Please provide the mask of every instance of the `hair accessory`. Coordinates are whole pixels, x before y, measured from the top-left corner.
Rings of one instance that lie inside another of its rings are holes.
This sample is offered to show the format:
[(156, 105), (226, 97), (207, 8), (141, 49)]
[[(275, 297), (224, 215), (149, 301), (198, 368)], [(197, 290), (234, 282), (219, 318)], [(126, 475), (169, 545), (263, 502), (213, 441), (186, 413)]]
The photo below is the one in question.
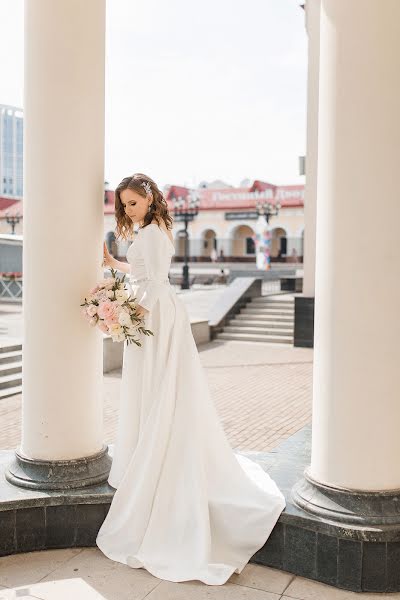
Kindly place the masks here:
[(146, 182), (142, 182), (141, 185), (142, 186), (144, 187), (147, 195), (152, 195), (151, 186), (149, 182), (147, 180)]

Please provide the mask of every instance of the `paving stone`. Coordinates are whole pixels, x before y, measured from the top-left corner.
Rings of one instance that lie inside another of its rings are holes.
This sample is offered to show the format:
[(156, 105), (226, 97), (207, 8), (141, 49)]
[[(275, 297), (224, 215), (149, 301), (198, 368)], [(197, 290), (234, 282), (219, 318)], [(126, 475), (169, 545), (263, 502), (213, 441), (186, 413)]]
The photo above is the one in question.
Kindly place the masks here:
[[(229, 441), (233, 448), (243, 450), (269, 451), (311, 421), (312, 383), (312, 349), (279, 347), (269, 344), (231, 341), (227, 342), (214, 341), (199, 347), (200, 358), (207, 375), (210, 391)], [(0, 449), (13, 449), (19, 447), (21, 436), (21, 394), (1, 400), (0, 405)], [(104, 434), (106, 443), (114, 443), (118, 417), (119, 394), (121, 371), (117, 370), (104, 376), (103, 387)]]

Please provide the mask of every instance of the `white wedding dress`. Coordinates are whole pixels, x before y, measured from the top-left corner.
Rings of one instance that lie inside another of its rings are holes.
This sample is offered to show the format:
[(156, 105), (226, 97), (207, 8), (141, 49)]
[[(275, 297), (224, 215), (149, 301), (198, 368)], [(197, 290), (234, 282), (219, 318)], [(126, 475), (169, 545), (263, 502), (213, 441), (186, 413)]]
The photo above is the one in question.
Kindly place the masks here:
[(166, 232), (153, 223), (141, 229), (128, 250), (127, 259), (131, 266), (131, 286), (139, 304), (147, 308), (146, 327), (154, 332), (154, 336), (143, 336), (142, 347), (125, 343), (121, 384), (119, 422), (112, 464), (108, 481), (116, 490), (108, 513), (98, 533), (96, 544), (106, 556), (134, 568), (144, 568), (158, 578), (176, 582), (198, 580), (210, 585), (223, 585), (234, 572), (239, 574), (254, 553), (264, 545), (285, 505), (284, 496), (270, 477), (258, 464), (232, 451), (209, 393), (208, 384), (193, 337), (186, 307), (167, 280), (174, 247)]

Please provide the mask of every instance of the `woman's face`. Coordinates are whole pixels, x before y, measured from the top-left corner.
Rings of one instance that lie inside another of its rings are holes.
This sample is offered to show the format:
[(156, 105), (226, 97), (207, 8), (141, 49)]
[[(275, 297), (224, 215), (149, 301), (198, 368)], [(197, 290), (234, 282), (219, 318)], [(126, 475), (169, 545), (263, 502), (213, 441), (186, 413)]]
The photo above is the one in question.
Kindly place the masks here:
[(120, 194), (120, 198), (125, 210), (125, 214), (131, 219), (133, 223), (141, 223), (144, 219), (145, 216), (148, 211), (148, 208), (151, 202), (151, 198), (145, 198), (136, 192), (130, 189), (124, 189)]

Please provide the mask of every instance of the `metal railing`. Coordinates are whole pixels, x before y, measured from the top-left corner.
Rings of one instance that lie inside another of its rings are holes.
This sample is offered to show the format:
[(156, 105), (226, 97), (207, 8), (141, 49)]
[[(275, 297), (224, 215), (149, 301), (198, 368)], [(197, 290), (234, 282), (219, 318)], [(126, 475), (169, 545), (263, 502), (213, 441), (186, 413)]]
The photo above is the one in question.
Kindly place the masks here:
[(22, 275), (14, 276), (0, 273), (0, 302), (22, 302), (22, 292), (23, 280)]

